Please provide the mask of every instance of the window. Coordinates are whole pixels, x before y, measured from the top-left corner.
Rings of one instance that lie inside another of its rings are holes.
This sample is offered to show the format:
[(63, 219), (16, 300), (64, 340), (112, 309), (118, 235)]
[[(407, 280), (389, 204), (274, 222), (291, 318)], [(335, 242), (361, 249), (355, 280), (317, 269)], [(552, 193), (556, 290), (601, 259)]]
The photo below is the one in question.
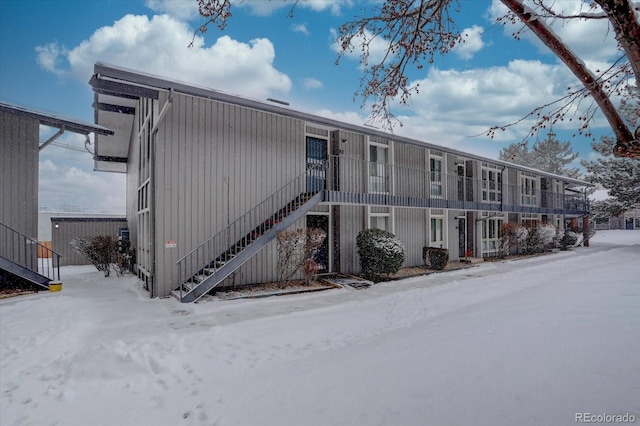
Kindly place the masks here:
[(522, 201), (522, 205), (529, 206), (537, 206), (537, 178), (526, 174), (521, 175), (521, 185)]
[(440, 247), (440, 248), (444, 246), (444, 217), (432, 217), (430, 220), (430, 246), (433, 247)]
[(372, 216), (370, 219), (371, 226), (369, 226), (373, 229), (379, 229), (389, 231), (389, 217), (390, 216), (387, 215), (383, 216)]
[(556, 181), (555, 188), (554, 200), (554, 204), (552, 207), (558, 208), (562, 208), (563, 206), (563, 200), (564, 192), (563, 183), (558, 181)]
[(523, 213), (521, 216), (521, 221), (523, 226), (528, 227), (533, 227), (540, 223), (540, 218), (538, 214), (527, 213)]
[(369, 222), (369, 228), (375, 228), (388, 231), (393, 232), (392, 226), (391, 215), (392, 210), (390, 208), (377, 206), (372, 206), (368, 208)]
[(432, 197), (443, 197), (442, 172), (442, 158), (430, 157), (430, 174), (431, 190), (430, 192)]
[(483, 163), (482, 174), (482, 199), (486, 202), (495, 202), (497, 203), (502, 202), (502, 173), (496, 166), (484, 165), (487, 163)]
[(482, 221), (482, 248), (484, 253), (494, 252), (500, 249), (501, 237), (501, 228), (503, 221), (503, 217), (492, 217), (494, 218), (489, 218)]
[(388, 146), (370, 145), (369, 148), (369, 192), (388, 193)]

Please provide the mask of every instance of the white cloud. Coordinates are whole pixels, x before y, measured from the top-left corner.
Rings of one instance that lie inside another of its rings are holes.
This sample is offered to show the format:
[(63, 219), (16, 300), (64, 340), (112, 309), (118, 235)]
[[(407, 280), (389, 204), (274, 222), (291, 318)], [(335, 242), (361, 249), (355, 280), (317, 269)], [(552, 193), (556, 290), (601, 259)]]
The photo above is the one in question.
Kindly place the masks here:
[(452, 52), (461, 58), (466, 60), (470, 59), (485, 46), (485, 44), (482, 39), (482, 35), (484, 31), (482, 27), (476, 25), (465, 29), (461, 33), (463, 38), (462, 42), (457, 44)]
[(38, 46), (35, 48), (36, 52), (36, 62), (44, 69), (59, 75), (64, 75), (64, 71), (58, 68), (62, 56), (64, 56), (67, 52), (65, 47), (60, 45), (56, 42), (52, 42), (42, 46)]
[[(125, 202), (126, 174), (99, 173), (84, 169), (80, 162), (75, 165), (70, 165), (62, 158), (66, 156), (64, 149), (57, 147), (47, 148), (54, 159), (59, 158), (55, 163), (51, 158), (41, 162), (39, 182), (39, 205), (41, 209), (57, 210), (61, 208), (82, 211), (106, 211), (124, 213)], [(86, 160), (89, 154), (84, 154)]]
[[(87, 81), (93, 72), (94, 62), (99, 61), (210, 87), (223, 87), (228, 91), (259, 98), (263, 98), (273, 92), (287, 93), (291, 87), (291, 81), (288, 76), (274, 68), (275, 50), (269, 39), (255, 39), (246, 44), (222, 35), (211, 47), (205, 47), (203, 37), (195, 37), (193, 47), (188, 47), (193, 37), (193, 32), (186, 24), (167, 15), (154, 16), (151, 20), (145, 16), (127, 15), (110, 26), (106, 26), (96, 30), (90, 38), (64, 53), (71, 74), (82, 81)], [(62, 67), (44, 68), (57, 73), (63, 72)]]
[[(396, 133), (435, 143), (461, 147), (476, 152), (481, 143), (490, 143), (496, 146), (493, 156), (497, 154), (500, 142), (512, 142), (520, 140), (528, 134), (535, 119), (527, 119), (503, 132), (497, 132), (493, 141), (485, 135), (487, 130), (493, 126), (514, 123), (523, 118), (535, 108), (563, 96), (568, 81), (572, 81), (573, 77), (563, 65), (549, 65), (536, 61), (514, 60), (505, 67), (496, 67), (463, 71), (431, 69), (426, 78), (412, 82), (412, 86), (419, 85), (419, 93), (413, 94), (409, 106), (399, 118), (404, 125), (395, 129)], [(556, 125), (558, 129), (571, 127), (570, 123)]]
[[(595, 61), (606, 62), (619, 55), (614, 32), (608, 28), (608, 19), (597, 19), (583, 20), (575, 19), (563, 20), (546, 21), (552, 31), (578, 56), (585, 62)], [(558, 2), (554, 2), (552, 6), (557, 13), (569, 15), (580, 13), (596, 13), (587, 2), (580, 0), (564, 0)], [(552, 54), (548, 48), (532, 33), (528, 30), (522, 33), (522, 38), (536, 45), (541, 53)], [(490, 19), (493, 21), (507, 12), (507, 8), (498, 0), (493, 0), (489, 13)], [(509, 37), (515, 31), (523, 28), (523, 24), (519, 22), (505, 25), (505, 32)]]
[(303, 82), (303, 86), (307, 89), (320, 89), (323, 87), (323, 83), (321, 81), (314, 78), (308, 77), (310, 78), (304, 78)]
[(322, 12), (328, 10), (334, 15), (340, 15), (342, 7), (349, 7), (354, 4), (353, 0), (307, 0), (298, 2), (290, 1), (277, 1), (255, 0), (236, 1), (234, 6), (242, 7), (246, 7), (250, 8), (252, 13), (259, 16), (271, 16), (275, 11), (286, 8), (291, 9), (295, 3), (295, 8), (305, 8), (317, 12)]
[(45, 159), (47, 160), (41, 161), (39, 163), (39, 169), (41, 173), (44, 172), (56, 172), (58, 169), (56, 165), (49, 159)]
[(291, 25), (291, 28), (293, 32), (298, 32), (307, 35), (311, 34), (310, 33), (307, 27), (307, 24), (305, 23), (301, 24), (295, 24)]
[[(381, 37), (372, 38), (372, 33), (367, 30), (364, 30), (363, 34), (356, 36), (352, 41), (351, 48), (344, 53), (344, 57), (359, 61), (361, 57), (363, 45), (367, 40), (369, 42), (368, 49), (369, 53), (368, 60), (368, 65), (377, 64), (384, 58), (389, 46), (389, 44)], [(333, 41), (331, 45), (331, 49), (339, 53), (341, 52), (341, 46), (337, 40), (338, 33), (335, 29), (331, 29), (330, 33)], [(361, 64), (360, 68), (362, 69), (363, 65)]]
[(199, 16), (198, 8), (198, 4), (196, 0), (145, 0), (145, 5), (152, 10), (158, 12), (168, 14), (178, 19), (185, 20), (195, 18)]
[(361, 126), (367, 121), (367, 117), (355, 111), (337, 112), (326, 109), (322, 109), (313, 112), (314, 114), (330, 119), (336, 120), (341, 122), (348, 123), (355, 125)]

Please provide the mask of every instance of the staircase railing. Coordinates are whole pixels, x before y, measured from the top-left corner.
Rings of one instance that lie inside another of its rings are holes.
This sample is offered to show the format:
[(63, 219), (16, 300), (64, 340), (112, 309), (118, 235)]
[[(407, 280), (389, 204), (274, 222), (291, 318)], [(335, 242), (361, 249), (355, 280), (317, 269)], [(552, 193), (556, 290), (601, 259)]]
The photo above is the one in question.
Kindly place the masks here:
[[(0, 223), (0, 256), (24, 268), (37, 273), (53, 281), (60, 280), (60, 255), (49, 248), (5, 225)], [(39, 251), (44, 256), (40, 258), (37, 256)]]
[(218, 267), (218, 264), (229, 260), (271, 228), (279, 221), (280, 217), (285, 217), (298, 207), (299, 203), (308, 197), (317, 193), (324, 188), (315, 181), (312, 174), (305, 172), (294, 179), (222, 230), (217, 234), (184, 256), (176, 262), (178, 270), (178, 285), (174, 289), (179, 291), (182, 300), (183, 284), (196, 275), (202, 274), (205, 269), (214, 270)]

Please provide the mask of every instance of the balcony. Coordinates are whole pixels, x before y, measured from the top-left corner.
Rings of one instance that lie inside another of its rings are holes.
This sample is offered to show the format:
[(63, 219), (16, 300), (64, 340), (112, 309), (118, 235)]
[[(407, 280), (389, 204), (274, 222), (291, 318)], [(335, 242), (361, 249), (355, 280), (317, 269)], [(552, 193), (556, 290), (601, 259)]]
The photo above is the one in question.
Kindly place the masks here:
[(499, 211), (519, 213), (529, 213), (579, 215), (589, 213), (584, 195), (557, 193), (536, 188), (524, 194), (521, 186), (503, 182), (499, 183), (452, 174), (448, 174), (407, 167), (370, 162), (362, 160), (331, 155), (328, 162), (326, 201), (335, 203), (428, 208), (443, 208), (465, 210)]

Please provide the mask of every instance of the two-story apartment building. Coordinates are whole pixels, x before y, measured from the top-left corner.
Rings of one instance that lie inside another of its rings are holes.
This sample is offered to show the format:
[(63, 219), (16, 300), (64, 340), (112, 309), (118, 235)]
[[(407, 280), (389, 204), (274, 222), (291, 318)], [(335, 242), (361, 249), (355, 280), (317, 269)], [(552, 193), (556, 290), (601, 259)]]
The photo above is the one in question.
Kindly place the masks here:
[(96, 135), (95, 169), (127, 173), (127, 218), (133, 245), (137, 250), (137, 271), (153, 297), (173, 294), (184, 301), (194, 301), (217, 285), (258, 283), (275, 279), (277, 255), (275, 233), (288, 228), (322, 228), (327, 234), (321, 264), (322, 271), (357, 273), (360, 268), (355, 242), (359, 230), (376, 227), (394, 232), (407, 247), (406, 266), (422, 264), (422, 247), (428, 246), (448, 248), (453, 261), (465, 256), (484, 257), (497, 254), (501, 223), (543, 221), (562, 227), (566, 219), (587, 214), (586, 195), (575, 188), (584, 187), (584, 182), (411, 139), (294, 110), (278, 103), (257, 101), (146, 74), (97, 63), (91, 84), (95, 93), (95, 123), (115, 131), (115, 135)]

